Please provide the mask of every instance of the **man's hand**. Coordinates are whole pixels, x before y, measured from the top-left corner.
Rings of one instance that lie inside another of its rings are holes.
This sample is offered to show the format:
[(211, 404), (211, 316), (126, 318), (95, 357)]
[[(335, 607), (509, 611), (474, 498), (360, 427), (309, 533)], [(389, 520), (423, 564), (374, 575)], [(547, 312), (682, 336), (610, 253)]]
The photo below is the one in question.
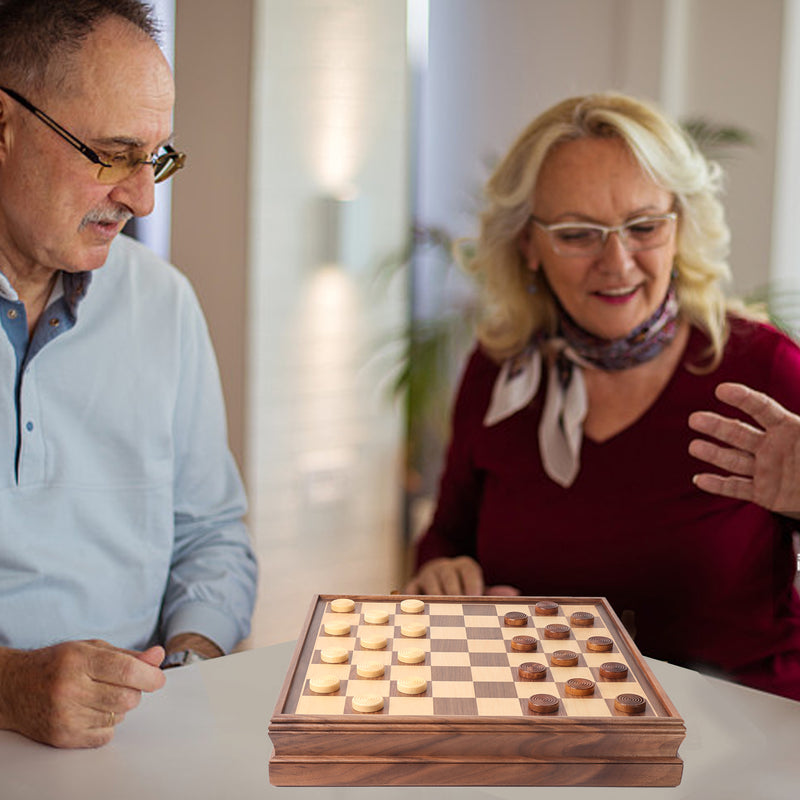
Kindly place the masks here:
[(482, 570), (478, 563), (473, 559), (467, 556), (461, 556), (454, 558), (441, 558), (433, 559), (425, 563), (403, 589), (403, 594), (442, 595), (482, 595), (484, 591), (484, 582)]
[(733, 474), (726, 476), (703, 473), (694, 476), (694, 482), (699, 488), (711, 493), (753, 502), (769, 510), (796, 518), (800, 517), (800, 418), (766, 395), (738, 383), (721, 383), (714, 392), (720, 400), (747, 413), (760, 427), (705, 411), (692, 413), (689, 418), (689, 426), (696, 431), (711, 436), (728, 447), (697, 438), (689, 446), (689, 454)]
[(138, 705), (142, 692), (156, 691), (164, 685), (166, 679), (159, 667), (164, 655), (162, 647), (152, 647), (142, 653), (118, 649), (102, 641), (67, 642), (32, 651), (0, 649), (0, 728), (16, 731), (28, 737), (47, 744), (66, 748), (99, 747), (113, 738), (114, 726), (122, 721), (127, 713)]

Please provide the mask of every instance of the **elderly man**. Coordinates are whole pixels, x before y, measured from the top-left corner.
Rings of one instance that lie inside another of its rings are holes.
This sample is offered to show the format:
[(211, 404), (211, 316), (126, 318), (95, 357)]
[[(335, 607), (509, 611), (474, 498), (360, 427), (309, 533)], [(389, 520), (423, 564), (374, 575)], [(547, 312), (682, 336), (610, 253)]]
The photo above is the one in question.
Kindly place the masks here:
[(127, 219), (152, 212), (155, 184), (181, 168), (184, 157), (170, 146), (174, 87), (170, 69), (157, 44), (148, 8), (136, 0), (0, 0), (0, 510), (0, 726), (56, 746), (81, 747), (103, 745), (141, 696), (164, 685), (162, 667), (223, 654), (248, 633), (255, 593), (256, 565), (242, 519), (245, 509), (243, 488), (227, 445), (219, 377), (202, 313), (185, 277), (120, 232)]

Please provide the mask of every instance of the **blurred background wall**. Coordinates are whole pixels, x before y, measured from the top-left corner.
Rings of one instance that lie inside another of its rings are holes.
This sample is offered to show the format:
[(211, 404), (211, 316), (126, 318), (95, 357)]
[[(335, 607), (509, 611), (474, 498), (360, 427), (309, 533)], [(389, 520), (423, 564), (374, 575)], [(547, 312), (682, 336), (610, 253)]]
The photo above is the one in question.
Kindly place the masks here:
[[(533, 116), (565, 95), (615, 88), (652, 99), (680, 118), (697, 117), (747, 130), (753, 143), (725, 150), (726, 203), (733, 232), (734, 291), (780, 284), (779, 298), (793, 315), (798, 270), (794, 232), (800, 220), (800, 92), (800, 0), (231, 0), (158, 0), (166, 20), (174, 13), (177, 143), (191, 155), (188, 169), (177, 178), (170, 198), (160, 203), (169, 234), (163, 247), (194, 282), (205, 309), (221, 366), (233, 445), (251, 496), (250, 524), (263, 567), (261, 595), (252, 644), (294, 637), (314, 592), (387, 592), (402, 581), (405, 527), (404, 406), (387, 395), (407, 321), (436, 314), (463, 288), (439, 281), (426, 257), (416, 259), (412, 293), (407, 267), (390, 278), (378, 263), (402, 249), (413, 221), (458, 236), (474, 234), (477, 197), (491, 165)], [(419, 528), (430, 508), (430, 497), (413, 516)], [(448, 367), (454, 381), (461, 363), (456, 353)]]

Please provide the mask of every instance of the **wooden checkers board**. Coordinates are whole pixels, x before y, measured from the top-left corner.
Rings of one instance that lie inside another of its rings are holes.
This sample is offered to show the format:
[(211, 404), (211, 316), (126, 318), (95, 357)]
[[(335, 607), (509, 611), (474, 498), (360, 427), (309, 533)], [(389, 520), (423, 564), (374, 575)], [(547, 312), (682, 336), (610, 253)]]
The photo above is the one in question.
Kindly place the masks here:
[[(274, 749), (268, 768), (273, 785), (561, 785), (672, 786), (680, 784), (683, 764), (677, 751), (685, 736), (685, 725), (605, 598), (334, 596), (315, 596), (268, 729)], [(422, 601), (420, 610), (408, 614), (400, 607), (404, 600)], [(349, 602), (353, 610), (333, 611)]]

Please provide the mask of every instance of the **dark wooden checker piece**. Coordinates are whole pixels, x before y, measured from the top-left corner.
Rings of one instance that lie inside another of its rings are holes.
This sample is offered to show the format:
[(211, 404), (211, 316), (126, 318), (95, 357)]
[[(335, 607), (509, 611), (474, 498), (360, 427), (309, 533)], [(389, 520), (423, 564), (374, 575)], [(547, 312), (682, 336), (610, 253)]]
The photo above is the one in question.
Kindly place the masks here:
[(578, 627), (592, 627), (594, 624), (594, 614), (583, 611), (576, 611), (570, 617), (570, 621), (573, 626)]
[(615, 700), (614, 705), (616, 710), (626, 714), (640, 714), (644, 712), (646, 707), (646, 702), (644, 698), (637, 694), (629, 693), (625, 693), (618, 696)]
[(607, 652), (613, 650), (613, 641), (611, 638), (604, 636), (591, 636), (586, 641), (586, 645), (589, 650), (595, 652)]
[(579, 659), (579, 655), (577, 652), (570, 650), (556, 650), (551, 655), (551, 664), (555, 666), (574, 666), (578, 664)]
[(518, 670), (519, 677), (525, 680), (541, 680), (545, 677), (547, 670), (545, 665), (537, 662), (525, 662), (519, 665)]
[(604, 662), (599, 669), (600, 676), (606, 680), (615, 681), (619, 681), (626, 680), (628, 673), (628, 669), (626, 665), (619, 662)]
[(537, 646), (537, 641), (534, 637), (526, 635), (520, 635), (512, 638), (511, 641), (511, 648), (516, 651), (521, 652), (531, 652), (536, 650)]
[(548, 639), (567, 639), (570, 635), (570, 630), (569, 626), (562, 624), (550, 624), (544, 627), (544, 636)]
[(591, 695), (594, 693), (595, 683), (591, 680), (583, 678), (572, 678), (566, 681), (565, 690), (568, 695), (575, 697), (583, 697)]
[(545, 616), (552, 616), (557, 615), (558, 609), (558, 605), (555, 601), (543, 600), (535, 603), (534, 611), (536, 615)]
[(547, 694), (537, 694), (530, 697), (528, 701), (528, 706), (531, 711), (538, 713), (553, 713), (557, 711), (559, 707), (559, 699), (553, 695)]
[(504, 618), (504, 624), (508, 626), (520, 627), (528, 625), (528, 615), (523, 612), (515, 611), (505, 613)]

